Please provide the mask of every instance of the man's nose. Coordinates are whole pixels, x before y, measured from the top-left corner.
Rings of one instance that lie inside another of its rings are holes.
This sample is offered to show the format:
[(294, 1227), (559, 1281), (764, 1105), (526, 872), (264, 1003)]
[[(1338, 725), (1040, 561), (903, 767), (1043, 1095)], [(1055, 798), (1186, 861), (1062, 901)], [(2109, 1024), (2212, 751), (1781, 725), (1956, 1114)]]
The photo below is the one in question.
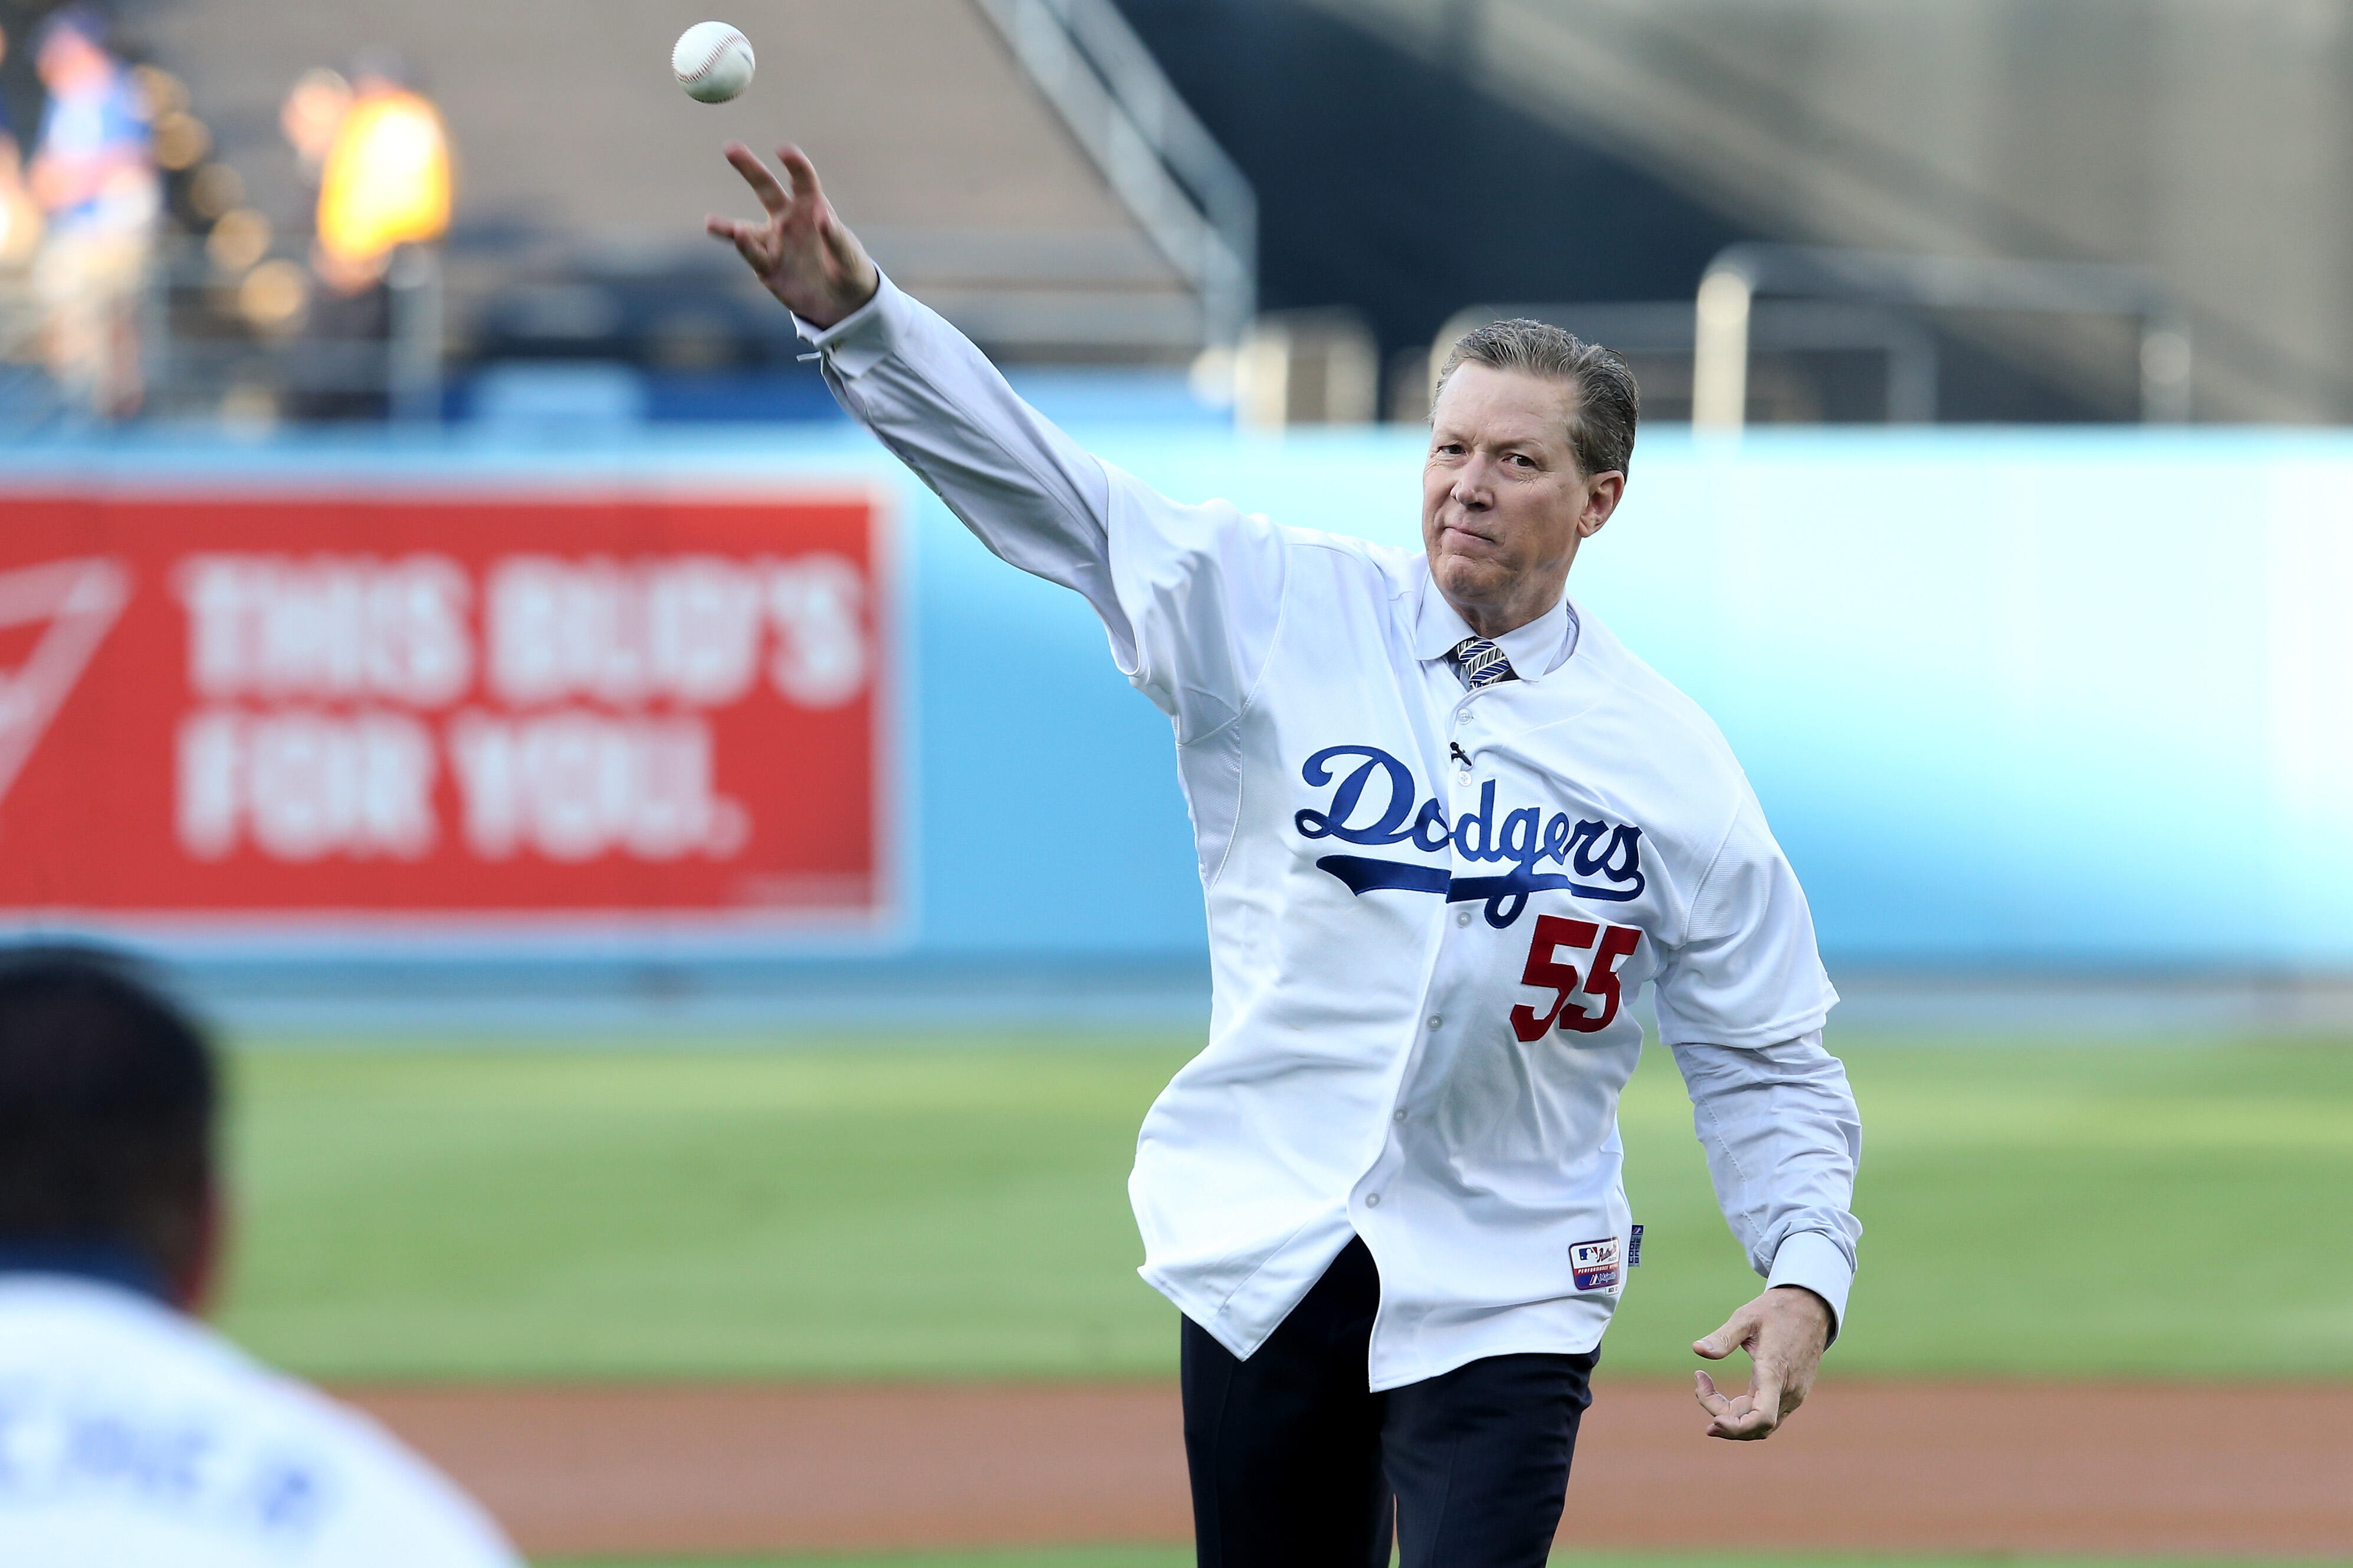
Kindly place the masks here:
[(1494, 500), (1493, 476), (1495, 465), (1490, 454), (1473, 451), (1457, 472), (1452, 489), (1452, 500), (1468, 510), (1480, 510), (1492, 509)]

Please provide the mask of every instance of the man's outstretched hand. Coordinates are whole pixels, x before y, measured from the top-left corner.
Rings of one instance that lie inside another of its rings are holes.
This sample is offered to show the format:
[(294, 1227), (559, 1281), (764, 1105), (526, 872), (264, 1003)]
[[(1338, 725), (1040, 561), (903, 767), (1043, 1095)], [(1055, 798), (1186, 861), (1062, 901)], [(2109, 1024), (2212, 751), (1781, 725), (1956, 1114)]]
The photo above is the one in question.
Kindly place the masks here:
[(1722, 1360), (1737, 1349), (1747, 1349), (1752, 1360), (1750, 1388), (1732, 1396), (1719, 1391), (1707, 1371), (1695, 1372), (1695, 1394), (1712, 1418), (1707, 1436), (1733, 1440), (1756, 1440), (1769, 1436), (1786, 1416), (1799, 1408), (1810, 1391), (1830, 1336), (1832, 1314), (1823, 1299), (1800, 1286), (1773, 1287), (1736, 1311), (1725, 1324), (1693, 1346), (1695, 1353), (1711, 1360)]
[(842, 224), (823, 195), (814, 165), (797, 146), (783, 146), (777, 154), (790, 190), (744, 143), (730, 142), (723, 153), (751, 187), (768, 215), (765, 222), (748, 223), (712, 216), (705, 220), (708, 234), (733, 243), (762, 283), (799, 318), (821, 329), (834, 325), (869, 301), (879, 289), (879, 272), (854, 236)]

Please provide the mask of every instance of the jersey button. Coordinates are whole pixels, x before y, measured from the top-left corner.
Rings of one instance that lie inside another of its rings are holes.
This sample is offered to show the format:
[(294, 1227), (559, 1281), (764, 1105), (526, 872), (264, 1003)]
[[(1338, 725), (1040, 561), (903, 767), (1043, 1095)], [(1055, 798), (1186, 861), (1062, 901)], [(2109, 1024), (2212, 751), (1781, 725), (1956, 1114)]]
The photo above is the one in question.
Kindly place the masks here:
[(1471, 711), (1467, 707), (1457, 711), (1456, 718), (1459, 722), (1468, 722), (1472, 716)]
[(1408, 1112), (1400, 1107), (1393, 1114), (1393, 1121), (1401, 1123), (1407, 1119)]
[(1428, 1027), (1432, 1030), (1439, 1028), (1442, 1023), (1442, 1016), (1433, 1015), (1428, 1020)]
[(1378, 1206), (1380, 1200), (1380, 1194), (1377, 1193), (1366, 1194), (1365, 1200), (1366, 1206), (1371, 1207)]
[(1472, 919), (1472, 911), (1466, 908), (1457, 912), (1455, 918), (1455, 923), (1460, 927), (1467, 927)]

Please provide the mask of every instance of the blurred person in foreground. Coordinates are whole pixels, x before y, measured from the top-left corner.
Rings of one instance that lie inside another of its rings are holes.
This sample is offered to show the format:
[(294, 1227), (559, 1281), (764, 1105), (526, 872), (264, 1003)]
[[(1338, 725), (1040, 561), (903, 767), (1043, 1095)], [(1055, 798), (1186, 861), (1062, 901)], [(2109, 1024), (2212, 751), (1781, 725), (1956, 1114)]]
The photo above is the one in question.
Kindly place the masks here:
[(161, 208), (161, 184), (152, 155), (148, 110), (135, 79), (106, 47), (104, 21), (87, 7), (70, 5), (47, 16), (35, 35), (35, 59), (48, 101), (29, 173), (30, 188), (47, 222), (34, 269), (34, 293), (46, 317), (46, 359), (69, 405), (109, 418), (135, 413), (142, 400), (137, 311)]
[[(1440, 374), (1421, 485), (1422, 550), (1397, 549), (1246, 514), (1228, 502), (1181, 505), (1091, 455), (1027, 406), (967, 339), (882, 277), (827, 203), (807, 156), (784, 149), (789, 189), (740, 143), (725, 152), (767, 210), (764, 221), (708, 220), (794, 315), (837, 397), (1005, 561), (1083, 594), (1105, 626), (1116, 667), (1170, 718), (1205, 889), (1214, 991), (1208, 1039), (1147, 1112), (1130, 1183), (1150, 1281), (1182, 1311), (1180, 1383), (1199, 1560), (1205, 1568), (1387, 1568), (1394, 1542), (1406, 1568), (1543, 1568), (1555, 1540), (1591, 1369), (1641, 1239), (1624, 1190), (1616, 1105), (1643, 1045), (1632, 1003), (1647, 984), (1688, 1089), (1725, 1217), (1767, 1288), (1694, 1347), (1703, 1358), (1750, 1352), (1746, 1392), (1694, 1382), (1715, 1438), (1766, 1438), (1803, 1400), (1846, 1305), (1861, 1227), (1850, 1211), (1861, 1126), (1842, 1068), (1821, 1042), (1831, 991), (1802, 893), (1722, 734), (1566, 591), (1571, 563), (1622, 496), (1639, 413), (1634, 380), (1616, 356), (1538, 321), (1501, 321), (1464, 335)], [(1288, 458), (1313, 477), (1332, 453), (1308, 446)]]
[(119, 962), (82, 949), (0, 951), (0, 1563), (58, 1568), (521, 1568), (491, 1523), (468, 1499), (364, 1417), (252, 1362), (195, 1319), (214, 1280), (222, 1240), (216, 1057), (196, 1027)]

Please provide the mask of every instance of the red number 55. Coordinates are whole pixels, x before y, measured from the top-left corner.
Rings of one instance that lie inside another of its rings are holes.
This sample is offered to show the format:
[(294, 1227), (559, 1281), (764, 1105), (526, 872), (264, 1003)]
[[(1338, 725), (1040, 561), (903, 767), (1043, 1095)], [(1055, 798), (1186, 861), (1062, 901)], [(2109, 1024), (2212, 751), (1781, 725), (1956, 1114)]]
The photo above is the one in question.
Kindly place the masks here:
[[(1556, 994), (1542, 1015), (1525, 1004), (1514, 1005), (1509, 1016), (1516, 1036), (1523, 1042), (1535, 1042), (1557, 1023), (1562, 1030), (1592, 1034), (1607, 1026), (1619, 1013), (1622, 994), (1617, 969), (1637, 948), (1641, 933), (1636, 929), (1552, 916), (1539, 916), (1522, 977), (1524, 984), (1552, 989)], [(1556, 951), (1564, 947), (1592, 952), (1600, 943), (1582, 984), (1577, 967), (1556, 961)], [(1602, 1004), (1598, 1013), (1589, 1014), (1570, 1000), (1580, 992)]]

